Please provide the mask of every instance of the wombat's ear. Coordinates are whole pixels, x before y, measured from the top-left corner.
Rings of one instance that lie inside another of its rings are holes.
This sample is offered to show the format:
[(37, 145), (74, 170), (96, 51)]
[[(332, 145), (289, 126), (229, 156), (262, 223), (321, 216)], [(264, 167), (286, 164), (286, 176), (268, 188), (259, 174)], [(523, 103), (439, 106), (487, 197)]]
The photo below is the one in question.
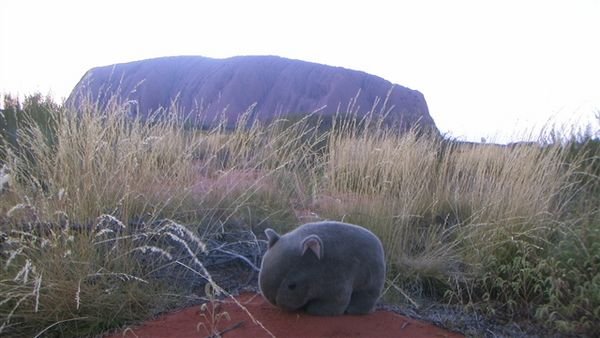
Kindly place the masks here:
[(316, 235), (310, 235), (305, 238), (302, 243), (302, 254), (303, 256), (306, 252), (306, 251), (310, 249), (316, 256), (319, 259), (321, 259), (323, 251), (323, 245), (321, 239)]
[(280, 236), (273, 229), (267, 228), (266, 230), (265, 228), (265, 233), (268, 239), (268, 248), (270, 248), (279, 240)]

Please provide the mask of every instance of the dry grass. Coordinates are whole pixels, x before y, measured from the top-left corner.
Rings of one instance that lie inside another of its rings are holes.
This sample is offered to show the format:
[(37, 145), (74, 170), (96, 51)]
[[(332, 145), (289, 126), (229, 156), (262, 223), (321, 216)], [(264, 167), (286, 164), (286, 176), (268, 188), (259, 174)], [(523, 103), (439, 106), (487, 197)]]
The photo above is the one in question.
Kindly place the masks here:
[[(155, 270), (177, 263), (212, 281), (198, 258), (206, 236), (235, 226), (291, 228), (303, 219), (337, 219), (371, 228), (384, 241), (391, 287), (386, 297), (417, 304), (420, 297), (430, 296), (497, 309), (495, 302), (514, 305), (507, 312), (526, 307), (528, 315), (536, 311), (541, 322), (552, 322), (546, 313), (562, 313), (564, 332), (584, 332), (593, 324), (597, 303), (568, 302), (559, 282), (547, 282), (560, 271), (571, 271), (572, 283), (582, 283), (584, 294), (598, 291), (595, 279), (594, 243), (584, 240), (597, 232), (598, 212), (589, 208), (597, 198), (598, 175), (589, 159), (599, 153), (575, 152), (560, 142), (506, 146), (461, 144), (415, 131), (400, 134), (368, 118), (359, 126), (350, 119), (325, 132), (311, 115), (293, 122), (283, 120), (267, 125), (249, 124), (245, 114), (233, 131), (220, 126), (207, 130), (188, 129), (176, 116), (151, 122), (126, 117), (127, 107), (113, 102), (103, 115), (92, 104), (78, 115), (63, 109), (52, 112), (52, 139), (45, 128), (29, 128), (20, 132), (21, 150), (9, 151), (6, 163), (11, 183), (0, 202), (2, 239), (0, 280), (2, 332), (22, 334), (48, 333), (66, 335), (88, 334), (114, 327), (181, 300), (176, 291), (150, 278)], [(586, 262), (576, 274), (565, 265), (564, 251)], [(586, 319), (576, 326), (570, 319), (582, 313)], [(132, 224), (160, 225), (132, 231)], [(567, 247), (561, 254), (554, 247)]]
[[(19, 131), (20, 148), (9, 149), (6, 163), (10, 166), (11, 184), (0, 203), (2, 235), (0, 292), (5, 297), (0, 305), (2, 331), (13, 334), (58, 333), (64, 336), (76, 336), (95, 332), (144, 316), (185, 296), (176, 294), (171, 285), (162, 285), (147, 277), (157, 270), (173, 264), (184, 253), (188, 260), (178, 262), (188, 266), (212, 283), (211, 277), (197, 258), (204, 237), (223, 230), (229, 224), (253, 226), (266, 221), (276, 222), (293, 216), (290, 200), (299, 200), (294, 187), (312, 175), (308, 162), (312, 153), (311, 145), (320, 141), (318, 133), (303, 120), (283, 128), (283, 121), (266, 127), (256, 124), (246, 130), (243, 119), (236, 130), (226, 131), (220, 126), (204, 131), (187, 129), (175, 116), (152, 122), (128, 118), (126, 106), (114, 104), (101, 114), (92, 104), (78, 114), (66, 110), (53, 112), (51, 140), (35, 122)], [(158, 228), (148, 227), (164, 219), (179, 220)], [(178, 222), (186, 222), (194, 225), (186, 228)], [(134, 224), (142, 225), (142, 229), (129, 228)]]
[[(361, 133), (352, 133), (344, 126), (331, 133), (323, 187), (323, 197), (316, 201), (316, 208), (321, 215), (335, 219), (341, 219), (369, 227), (383, 239), (391, 278), (398, 288), (404, 289), (398, 296), (405, 301), (407, 293), (411, 302), (424, 295), (455, 298), (468, 303), (477, 302), (494, 297), (490, 291), (481, 292), (480, 280), (493, 269), (510, 269), (504, 266), (523, 249), (540, 259), (569, 228), (563, 221), (568, 213), (570, 200), (578, 193), (577, 172), (583, 168), (580, 161), (583, 157), (566, 162), (568, 148), (562, 144), (527, 144), (508, 146), (464, 144), (421, 135), (415, 131), (400, 135), (381, 128), (367, 129)], [(524, 281), (523, 290), (514, 290), (522, 298), (514, 302), (521, 305), (528, 302), (539, 301), (539, 293), (530, 291), (540, 287), (537, 281)], [(392, 291), (387, 299), (396, 299)], [(499, 260), (491, 263), (489, 257), (494, 257)], [(512, 283), (503, 279), (500, 283)]]

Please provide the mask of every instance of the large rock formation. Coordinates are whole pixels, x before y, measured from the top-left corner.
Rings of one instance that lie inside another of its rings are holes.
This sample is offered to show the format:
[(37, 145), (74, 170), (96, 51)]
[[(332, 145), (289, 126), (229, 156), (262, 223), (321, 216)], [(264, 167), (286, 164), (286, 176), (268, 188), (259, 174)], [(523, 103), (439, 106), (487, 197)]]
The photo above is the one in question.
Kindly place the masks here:
[[(77, 107), (85, 99), (93, 99), (103, 108), (111, 97), (131, 104), (131, 113), (147, 115), (161, 108), (177, 107), (180, 114), (185, 114), (192, 122), (211, 125), (225, 117), (231, 126), (251, 106), (250, 120), (257, 118), (262, 121), (268, 121), (278, 116), (305, 114), (318, 110), (320, 114), (327, 116), (351, 111), (361, 116), (373, 110), (377, 113), (388, 112), (386, 123), (398, 122), (400, 128), (404, 129), (417, 123), (423, 128), (437, 130), (428, 110), (424, 97), (420, 92), (396, 85), (379, 77), (358, 71), (272, 56), (243, 56), (224, 59), (215, 59), (197, 56), (180, 56), (159, 58), (93, 68), (86, 73), (71, 93), (66, 103)], [(372, 109), (377, 101), (379, 106)]]

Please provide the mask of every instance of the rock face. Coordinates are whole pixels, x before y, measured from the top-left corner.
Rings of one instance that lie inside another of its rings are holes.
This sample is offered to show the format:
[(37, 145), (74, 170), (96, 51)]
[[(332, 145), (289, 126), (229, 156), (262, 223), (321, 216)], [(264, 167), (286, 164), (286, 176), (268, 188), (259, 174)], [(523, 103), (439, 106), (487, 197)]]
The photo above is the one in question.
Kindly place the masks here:
[[(130, 102), (131, 113), (146, 116), (160, 108), (177, 107), (178, 112), (197, 124), (212, 125), (226, 117), (228, 125), (232, 126), (241, 114), (250, 111), (250, 121), (256, 118), (262, 121), (268, 121), (276, 117), (307, 114), (318, 110), (318, 114), (329, 116), (339, 113), (343, 114), (350, 111), (361, 116), (372, 110), (376, 113), (387, 112), (386, 123), (397, 123), (402, 130), (417, 123), (423, 128), (437, 131), (423, 95), (418, 91), (397, 85), (378, 77), (363, 72), (273, 56), (242, 56), (223, 59), (215, 59), (197, 56), (179, 56), (158, 58), (94, 68), (88, 71), (76, 86), (66, 103), (77, 108), (84, 99), (92, 100), (104, 108), (110, 98), (116, 98), (123, 102)], [(375, 101), (380, 103), (373, 109)]]

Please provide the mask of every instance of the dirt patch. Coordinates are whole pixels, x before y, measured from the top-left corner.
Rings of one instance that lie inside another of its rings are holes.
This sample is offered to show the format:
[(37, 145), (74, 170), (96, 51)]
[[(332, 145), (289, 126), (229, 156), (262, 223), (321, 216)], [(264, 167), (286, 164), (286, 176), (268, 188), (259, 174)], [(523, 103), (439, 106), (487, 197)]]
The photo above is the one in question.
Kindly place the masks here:
[[(409, 318), (390, 311), (378, 310), (372, 314), (361, 316), (353, 316), (323, 317), (311, 316), (304, 313), (293, 313), (285, 312), (272, 306), (258, 294), (246, 293), (237, 297), (237, 301), (243, 305), (259, 324), (255, 323), (245, 310), (241, 308), (230, 298), (215, 304), (214, 308), (210, 305), (203, 311), (200, 306), (194, 306), (173, 313), (165, 314), (153, 320), (106, 337), (108, 338), (131, 337), (163, 337), (194, 338), (211, 336), (220, 333), (223, 338), (250, 337), (344, 337), (463, 337), (463, 335), (440, 328), (425, 322)], [(226, 313), (217, 321), (211, 321), (211, 313), (215, 315)]]

